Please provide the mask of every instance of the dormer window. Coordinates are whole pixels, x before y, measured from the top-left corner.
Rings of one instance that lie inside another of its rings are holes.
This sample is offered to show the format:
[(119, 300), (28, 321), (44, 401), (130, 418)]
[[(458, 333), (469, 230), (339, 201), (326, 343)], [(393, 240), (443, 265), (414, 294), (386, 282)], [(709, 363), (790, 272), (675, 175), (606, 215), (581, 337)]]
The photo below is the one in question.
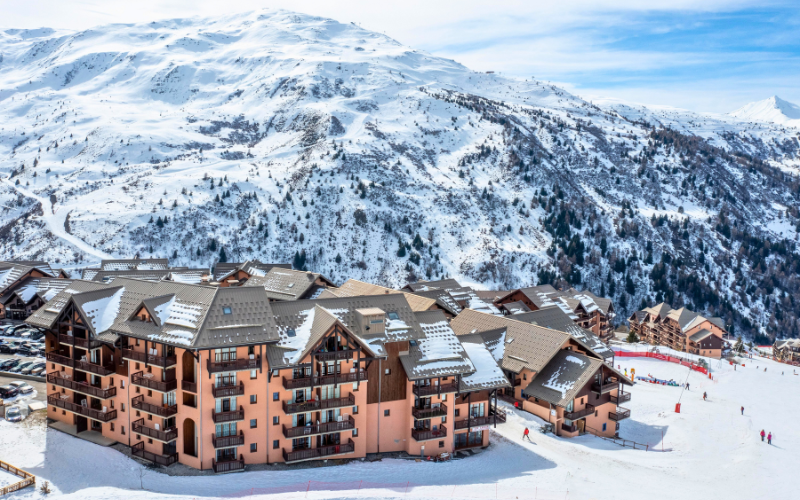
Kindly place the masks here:
[(399, 316), (398, 313), (394, 312), (388, 312), (387, 314), (389, 319), (392, 320), (399, 320)]
[(295, 337), (296, 335), (296, 333), (294, 329), (289, 329), (287, 332), (287, 336), (290, 337)]
[(223, 313), (224, 315), (228, 315), (232, 314), (232, 308), (228, 306), (224, 306), (226, 307), (223, 307)]

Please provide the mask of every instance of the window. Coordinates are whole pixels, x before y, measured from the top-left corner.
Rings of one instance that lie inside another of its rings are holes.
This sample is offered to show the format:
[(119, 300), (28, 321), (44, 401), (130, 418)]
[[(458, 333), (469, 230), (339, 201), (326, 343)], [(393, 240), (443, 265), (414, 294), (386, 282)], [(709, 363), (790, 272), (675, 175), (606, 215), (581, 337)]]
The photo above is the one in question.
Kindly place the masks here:
[(442, 416), (441, 419), (441, 423), (444, 424), (446, 423), (446, 418), (447, 418), (446, 416)]
[(273, 449), (279, 449), (279, 440), (273, 440)]
[(439, 441), (438, 444), (439, 448), (444, 448), (444, 443), (446, 442), (442, 441)]
[(445, 402), (446, 400), (447, 402), (447, 394), (443, 394), (441, 397), (441, 401)]
[(358, 414), (358, 406), (353, 406), (355, 407), (352, 407), (353, 414)]
[(397, 312), (389, 312), (387, 315), (390, 320), (399, 320), (399, 316)]
[(386, 417), (390, 416), (390, 410), (386, 409), (388, 410), (384, 410), (384, 416)]
[(148, 444), (152, 444), (153, 442), (152, 438), (148, 438)]
[(257, 450), (257, 443), (251, 443), (250, 446), (250, 453), (258, 451)]
[(596, 410), (595, 413), (596, 418), (599, 414), (599, 411)]
[(358, 429), (354, 429), (352, 432), (352, 437), (357, 437), (358, 435)]
[(280, 419), (278, 416), (274, 416), (273, 419), (273, 425), (279, 425)]
[(125, 381), (121, 379), (120, 381), (120, 385), (123, 390), (125, 387)]
[(256, 428), (257, 426), (257, 419), (251, 419), (250, 422), (250, 428)]
[(123, 403), (121, 403), (121, 412), (125, 412), (125, 404)]
[(605, 432), (607, 428), (607, 423), (603, 423), (602, 427), (602, 431)]
[(525, 374), (523, 374), (523, 380), (527, 380), (527, 375)]
[(250, 379), (256, 379), (257, 377), (257, 369), (254, 369), (250, 371)]
[(454, 415), (455, 417), (459, 417), (460, 415), (460, 411), (459, 409), (455, 409), (454, 411)]
[(110, 429), (112, 432), (116, 429), (115, 428), (113, 421), (110, 425)]
[(278, 401), (279, 399), (279, 394), (278, 392), (274, 392), (273, 395), (273, 401)]
[(227, 306), (226, 306), (224, 307), (223, 308), (223, 313), (224, 315), (228, 315), (232, 314), (232, 310), (231, 307)]
[(121, 426), (121, 434), (124, 435), (125, 435), (125, 427), (123, 426)]
[(257, 395), (251, 395), (250, 398), (250, 404), (256, 404), (257, 400)]
[(387, 376), (391, 374), (391, 369), (387, 368), (386, 370), (385, 368), (385, 375), (387, 375)]

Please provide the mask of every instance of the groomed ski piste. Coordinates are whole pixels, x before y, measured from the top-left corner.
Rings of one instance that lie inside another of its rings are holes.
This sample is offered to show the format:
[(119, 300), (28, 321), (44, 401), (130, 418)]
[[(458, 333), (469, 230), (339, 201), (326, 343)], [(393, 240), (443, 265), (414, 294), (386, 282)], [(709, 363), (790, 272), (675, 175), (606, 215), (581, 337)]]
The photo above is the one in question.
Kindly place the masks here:
[[(490, 447), (468, 458), (441, 463), (386, 458), (375, 462), (353, 462), (340, 466), (256, 471), (225, 475), (171, 476), (143, 466), (112, 448), (104, 448), (45, 427), (42, 419), (16, 424), (0, 421), (0, 458), (37, 475), (39, 485), (47, 479), (53, 491), (49, 496), (84, 500), (117, 498), (136, 499), (180, 499), (224, 497), (338, 499), (362, 498), (547, 499), (670, 499), (679, 498), (782, 499), (797, 498), (796, 465), (800, 456), (800, 436), (793, 421), (800, 410), (800, 375), (794, 375), (796, 368), (761, 358), (747, 359), (735, 370), (729, 363), (707, 358), (714, 380), (680, 365), (654, 359), (617, 357), (616, 365), (638, 374), (690, 383), (690, 392), (681, 388), (639, 382), (630, 389), (632, 400), (623, 405), (631, 410), (631, 417), (621, 422), (620, 437), (650, 446), (648, 451), (623, 447), (590, 434), (567, 440), (539, 432), (540, 419), (507, 406), (508, 421), (496, 428)], [(38, 498), (43, 495), (30, 487), (8, 498)], [(760, 430), (773, 433), (772, 446), (760, 441)], [(531, 443), (521, 441), (525, 426), (531, 429)], [(681, 413), (673, 411), (680, 397)]]

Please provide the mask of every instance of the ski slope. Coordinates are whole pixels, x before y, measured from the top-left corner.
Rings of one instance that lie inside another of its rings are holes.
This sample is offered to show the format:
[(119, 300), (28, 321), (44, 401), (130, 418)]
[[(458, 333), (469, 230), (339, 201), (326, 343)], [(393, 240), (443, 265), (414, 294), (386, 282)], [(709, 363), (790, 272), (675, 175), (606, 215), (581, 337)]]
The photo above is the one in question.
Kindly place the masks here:
[[(529, 498), (610, 499), (621, 500), (691, 498), (760, 499), (787, 499), (797, 497), (793, 466), (799, 459), (800, 435), (795, 429), (793, 416), (800, 410), (800, 379), (785, 365), (760, 359), (748, 360), (738, 369), (709, 359), (715, 381), (676, 364), (645, 358), (620, 358), (620, 366), (641, 374), (690, 382), (691, 390), (682, 394), (680, 388), (638, 383), (631, 388), (632, 400), (624, 405), (632, 410), (632, 417), (621, 424), (621, 436), (666, 452), (648, 452), (624, 448), (590, 435), (567, 440), (537, 432), (537, 418), (509, 409), (508, 422), (497, 427), (491, 446), (476, 456), (440, 464), (386, 458), (379, 462), (355, 462), (343, 466), (288, 470), (284, 467), (231, 475), (172, 477), (144, 468), (113, 449), (100, 447), (39, 426), (15, 425), (0, 421), (0, 459), (22, 467), (52, 484), (56, 497), (85, 500), (119, 498), (144, 499), (162, 498), (181, 499), (232, 496), (254, 498), (402, 498), (525, 499)], [(773, 445), (761, 443), (757, 433), (763, 428), (774, 435)], [(33, 498), (41, 495), (30, 488), (11, 498)], [(525, 425), (531, 428), (532, 443), (520, 442)], [(679, 415), (673, 412), (679, 397), (683, 408)], [(704, 390), (710, 396), (708, 401), (701, 400)]]

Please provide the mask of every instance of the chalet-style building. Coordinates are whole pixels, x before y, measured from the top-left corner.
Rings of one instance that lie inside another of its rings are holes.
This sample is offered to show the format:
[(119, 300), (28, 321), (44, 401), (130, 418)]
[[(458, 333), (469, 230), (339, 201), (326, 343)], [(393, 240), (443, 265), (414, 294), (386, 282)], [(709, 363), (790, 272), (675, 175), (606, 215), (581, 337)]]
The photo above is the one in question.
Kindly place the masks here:
[(335, 288), (335, 284), (320, 274), (281, 268), (272, 268), (263, 276), (251, 276), (242, 286), (263, 288), (270, 301), (290, 301), (316, 298), (325, 290), (329, 288)]
[(800, 365), (800, 339), (787, 339), (785, 340), (776, 340), (773, 346), (773, 354), (776, 359), (780, 361), (794, 365)]
[[(0, 261), (0, 318), (22, 320), (26, 318), (34, 310), (40, 306), (43, 298), (38, 292), (47, 295), (47, 290), (51, 284), (50, 280), (38, 281), (45, 278), (64, 280), (70, 277), (62, 270), (53, 269), (48, 263), (39, 261)], [(62, 281), (53, 281), (52, 286), (57, 288)], [(20, 289), (20, 293), (15, 292)]]
[[(102, 260), (99, 268), (88, 268), (83, 270), (81, 277), (84, 280), (93, 280), (96, 274), (103, 271), (111, 272), (140, 271), (165, 271), (169, 269), (169, 261), (165, 258), (154, 258), (146, 259), (134, 258), (132, 259), (114, 259)], [(137, 276), (132, 275), (127, 277), (133, 278)]]
[(461, 285), (454, 279), (444, 279), (436, 281), (422, 281), (406, 285), (400, 290), (431, 298), (435, 298), (443, 302), (442, 309), (451, 314), (456, 310), (469, 308), (478, 311), (485, 312), (489, 314), (502, 315), (502, 313), (491, 301), (480, 298), (477, 291), (469, 287), (465, 287)]
[(486, 344), (499, 361), (500, 366), (514, 387), (506, 395), (518, 403), (521, 408), (553, 424), (556, 433), (561, 436), (572, 437), (584, 432), (605, 436), (615, 436), (619, 430), (619, 422), (630, 416), (630, 410), (619, 405), (630, 399), (630, 393), (624, 392), (624, 386), (633, 383), (606, 362), (606, 357), (597, 353), (583, 341), (568, 333), (520, 321), (513, 316), (500, 317), (467, 309), (453, 319), (450, 324), (458, 337), (480, 335), (488, 337)]
[(673, 309), (664, 302), (655, 306), (633, 313), (628, 320), (632, 331), (642, 340), (654, 345), (662, 345), (678, 351), (720, 359), (725, 345), (724, 336), (727, 332), (722, 319), (718, 317), (707, 318), (685, 308)]
[[(29, 324), (46, 329), (48, 418), (79, 433), (90, 429), (131, 448), (134, 456), (163, 465), (179, 462), (195, 468), (226, 472), (244, 469), (244, 465), (335, 458), (363, 458), (367, 453), (401, 451), (428, 456), (489, 443), (488, 426), (504, 421), (504, 415), (496, 409), (497, 390), (512, 387), (501, 368), (503, 357), (478, 334), (457, 338), (443, 311), (433, 310), (414, 311), (406, 298), (411, 295), (397, 292), (311, 300), (271, 300), (264, 285), (240, 286), (193, 285), (174, 281), (148, 281), (117, 277), (110, 283), (76, 280), (28, 317)], [(582, 345), (565, 334), (553, 333), (564, 344)]]
[(560, 291), (549, 285), (543, 285), (513, 290), (496, 300), (495, 304), (503, 309), (506, 314), (516, 314), (525, 312), (524, 307), (531, 311), (535, 311), (547, 308), (557, 307), (569, 315), (578, 326), (590, 331), (605, 341), (613, 337), (613, 328), (611, 321), (615, 315), (613, 304), (610, 299), (599, 297), (588, 291), (578, 291), (574, 289)]
[(259, 261), (247, 261), (243, 263), (217, 263), (214, 267), (212, 284), (224, 287), (231, 286), (242, 286), (250, 277), (257, 276), (265, 276), (272, 268), (281, 268), (291, 270), (292, 268), (291, 264), (277, 264), (263, 263)]

